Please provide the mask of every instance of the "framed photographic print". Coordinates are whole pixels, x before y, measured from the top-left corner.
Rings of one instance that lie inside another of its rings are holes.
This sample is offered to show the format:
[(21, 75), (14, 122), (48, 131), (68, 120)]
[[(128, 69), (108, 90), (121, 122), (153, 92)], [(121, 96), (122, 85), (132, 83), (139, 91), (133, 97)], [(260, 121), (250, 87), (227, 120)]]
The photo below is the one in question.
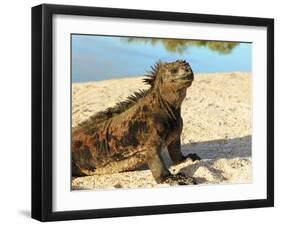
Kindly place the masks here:
[(32, 8), (32, 217), (41, 221), (46, 221), (142, 215), (247, 208), (274, 206), (274, 19), (152, 11), (43, 4)]

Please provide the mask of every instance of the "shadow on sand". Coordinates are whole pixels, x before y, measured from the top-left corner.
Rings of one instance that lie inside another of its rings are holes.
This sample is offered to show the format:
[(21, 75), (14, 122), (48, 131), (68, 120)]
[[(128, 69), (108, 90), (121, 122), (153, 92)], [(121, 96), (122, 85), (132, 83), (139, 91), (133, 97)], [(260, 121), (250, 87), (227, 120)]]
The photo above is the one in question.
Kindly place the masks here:
[[(222, 182), (227, 180), (223, 175), (223, 171), (214, 167), (215, 161), (222, 159), (231, 159), (238, 158), (242, 159), (251, 157), (251, 135), (242, 137), (230, 139), (222, 139), (203, 142), (199, 142), (187, 144), (182, 145), (182, 151), (185, 155), (191, 153), (196, 153), (202, 160), (195, 163), (191, 165), (181, 168), (180, 171), (181, 172), (188, 175), (193, 175), (199, 167), (203, 167), (207, 169), (214, 178), (215, 176), (215, 180)], [(208, 182), (206, 178), (195, 178), (198, 184), (202, 183), (206, 183)], [(232, 164), (232, 168), (236, 168), (244, 166), (242, 161), (239, 165)]]
[(182, 152), (185, 154), (191, 153), (195, 153), (203, 159), (216, 159), (225, 158), (230, 159), (239, 157), (240, 158), (244, 158), (251, 157), (251, 136), (249, 135), (247, 136), (230, 139), (223, 139), (208, 141), (191, 143), (189, 144), (183, 144), (181, 148)]

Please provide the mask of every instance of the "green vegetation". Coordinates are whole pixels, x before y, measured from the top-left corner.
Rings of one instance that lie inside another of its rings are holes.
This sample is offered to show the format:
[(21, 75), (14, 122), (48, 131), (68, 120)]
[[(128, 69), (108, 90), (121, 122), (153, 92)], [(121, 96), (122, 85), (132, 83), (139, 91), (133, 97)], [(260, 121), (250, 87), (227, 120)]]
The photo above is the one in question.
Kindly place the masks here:
[(174, 39), (149, 38), (123, 38), (126, 42), (130, 43), (135, 42), (142, 42), (154, 45), (158, 43), (160, 43), (164, 46), (167, 51), (172, 52), (177, 52), (181, 54), (191, 46), (206, 47), (213, 51), (214, 51), (218, 52), (222, 54), (226, 54), (231, 53), (231, 52), (239, 43), (235, 42), (215, 41), (194, 40)]

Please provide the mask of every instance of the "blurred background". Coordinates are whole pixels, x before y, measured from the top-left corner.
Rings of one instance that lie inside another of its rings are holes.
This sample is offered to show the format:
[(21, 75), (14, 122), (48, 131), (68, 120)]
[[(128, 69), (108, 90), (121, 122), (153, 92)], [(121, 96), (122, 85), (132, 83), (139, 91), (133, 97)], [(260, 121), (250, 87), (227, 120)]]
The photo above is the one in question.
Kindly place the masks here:
[(184, 59), (188, 61), (195, 73), (222, 72), (231, 72), (236, 71), (247, 72), (251, 72), (252, 52), (252, 43), (245, 43), (218, 41), (196, 40), (187, 40), (181, 39), (128, 37), (72, 34), (72, 82), (82, 82), (98, 80), (104, 80), (125, 77), (142, 76), (151, 68), (149, 67), (159, 60), (164, 61), (173, 61), (179, 59)]

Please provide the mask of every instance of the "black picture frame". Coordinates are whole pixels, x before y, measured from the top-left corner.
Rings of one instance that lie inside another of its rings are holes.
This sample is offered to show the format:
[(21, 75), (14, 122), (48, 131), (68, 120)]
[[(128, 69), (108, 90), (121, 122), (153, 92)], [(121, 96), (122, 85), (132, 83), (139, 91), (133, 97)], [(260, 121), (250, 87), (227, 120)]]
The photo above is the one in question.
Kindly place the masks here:
[[(32, 8), (32, 218), (42, 221), (71, 220), (76, 219), (115, 217), (143, 215), (203, 211), (236, 209), (265, 207), (269, 207), (274, 206), (274, 19), (260, 18), (198, 14), (171, 12), (153, 11), (126, 9), (57, 5), (43, 4)], [(52, 18), (54, 14), (93, 16), (99, 17), (122, 18), (144, 19), (151, 20), (174, 21), (205, 23), (232, 25), (241, 25), (266, 27), (267, 31), (267, 198), (255, 200), (200, 203), (190, 204), (173, 204), (169, 205), (103, 209), (85, 210), (79, 210), (56, 212), (52, 210), (52, 124), (53, 99), (52, 88), (53, 84), (52, 73)]]

